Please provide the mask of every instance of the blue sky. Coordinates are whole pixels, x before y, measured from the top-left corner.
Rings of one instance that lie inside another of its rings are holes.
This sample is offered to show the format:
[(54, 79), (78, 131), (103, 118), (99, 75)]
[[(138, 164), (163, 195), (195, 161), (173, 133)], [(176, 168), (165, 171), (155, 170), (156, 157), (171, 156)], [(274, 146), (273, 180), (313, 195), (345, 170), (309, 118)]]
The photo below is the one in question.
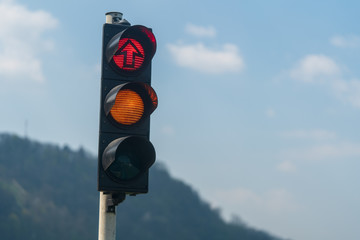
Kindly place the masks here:
[(0, 0), (0, 107), (2, 115), (0, 131), (18, 133), (45, 142), (69, 145), (74, 148), (84, 147), (95, 155), (97, 151), (98, 135), (100, 71), (102, 26), (107, 11), (120, 11), (130, 23), (151, 26), (157, 39), (158, 49), (153, 61), (152, 84), (159, 97), (159, 108), (152, 114), (151, 139), (157, 152), (158, 160), (165, 163), (173, 175), (192, 185), (212, 206), (221, 208), (224, 218), (230, 219), (232, 214), (238, 215), (248, 224), (283, 237), (299, 240), (318, 240), (359, 239), (360, 195), (358, 190), (360, 162), (360, 132), (358, 125), (360, 114), (360, 60), (359, 1), (255, 1), (170, 1), (166, 0), (142, 1), (90, 1)]

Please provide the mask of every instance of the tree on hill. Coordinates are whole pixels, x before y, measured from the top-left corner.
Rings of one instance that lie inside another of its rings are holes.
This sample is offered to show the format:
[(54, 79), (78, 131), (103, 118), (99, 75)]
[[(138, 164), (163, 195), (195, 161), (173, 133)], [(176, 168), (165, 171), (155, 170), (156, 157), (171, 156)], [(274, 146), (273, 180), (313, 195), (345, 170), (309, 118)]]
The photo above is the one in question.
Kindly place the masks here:
[[(49, 144), (45, 144), (8, 134), (0, 134), (0, 234), (2, 240), (20, 240), (24, 239), (49, 240), (67, 239), (69, 240), (96, 239), (98, 222), (98, 193), (96, 188), (97, 174), (97, 159), (81, 149), (74, 151), (67, 146), (61, 147)], [(117, 239), (148, 240), (176, 239), (199, 240), (273, 240), (278, 239), (263, 231), (253, 229), (240, 222), (236, 224), (223, 222), (218, 211), (214, 210), (204, 201), (189, 186), (178, 180), (172, 178), (162, 164), (155, 164), (150, 171), (150, 190), (148, 194), (129, 197), (117, 207)]]

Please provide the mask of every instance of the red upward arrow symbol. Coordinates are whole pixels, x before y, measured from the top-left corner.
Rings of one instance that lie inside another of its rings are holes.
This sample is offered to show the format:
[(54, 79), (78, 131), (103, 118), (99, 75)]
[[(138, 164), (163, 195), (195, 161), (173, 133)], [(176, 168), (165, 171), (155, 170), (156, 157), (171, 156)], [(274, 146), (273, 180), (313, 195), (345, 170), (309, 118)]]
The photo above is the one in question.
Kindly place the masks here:
[(136, 46), (131, 40), (132, 39), (128, 39), (116, 52), (114, 55), (115, 56), (119, 56), (123, 55), (124, 58), (123, 63), (123, 68), (136, 68), (135, 65), (135, 58), (137, 57), (144, 58), (144, 56)]

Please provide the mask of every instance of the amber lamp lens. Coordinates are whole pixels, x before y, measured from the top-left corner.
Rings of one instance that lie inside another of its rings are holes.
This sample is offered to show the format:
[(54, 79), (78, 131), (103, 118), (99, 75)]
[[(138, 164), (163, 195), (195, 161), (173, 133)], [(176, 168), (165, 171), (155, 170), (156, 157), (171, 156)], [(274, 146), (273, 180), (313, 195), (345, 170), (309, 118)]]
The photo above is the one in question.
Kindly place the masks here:
[(144, 104), (142, 99), (139, 94), (132, 90), (128, 89), (124, 89), (119, 91), (116, 97), (115, 102), (113, 106), (110, 111), (110, 113), (114, 120), (119, 123), (125, 125), (131, 125), (136, 123), (140, 120), (143, 115), (144, 111)]

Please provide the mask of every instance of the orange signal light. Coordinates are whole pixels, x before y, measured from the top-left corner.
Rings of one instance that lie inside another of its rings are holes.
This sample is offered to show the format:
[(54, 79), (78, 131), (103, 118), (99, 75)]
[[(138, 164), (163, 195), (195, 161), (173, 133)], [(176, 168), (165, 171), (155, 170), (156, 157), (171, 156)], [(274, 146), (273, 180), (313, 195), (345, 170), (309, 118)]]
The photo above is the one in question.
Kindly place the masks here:
[(142, 117), (144, 113), (144, 103), (142, 99), (138, 93), (130, 89), (123, 89), (118, 92), (116, 96), (115, 102), (110, 111), (110, 113), (113, 119), (120, 124), (127, 125), (131, 125), (137, 123)]

